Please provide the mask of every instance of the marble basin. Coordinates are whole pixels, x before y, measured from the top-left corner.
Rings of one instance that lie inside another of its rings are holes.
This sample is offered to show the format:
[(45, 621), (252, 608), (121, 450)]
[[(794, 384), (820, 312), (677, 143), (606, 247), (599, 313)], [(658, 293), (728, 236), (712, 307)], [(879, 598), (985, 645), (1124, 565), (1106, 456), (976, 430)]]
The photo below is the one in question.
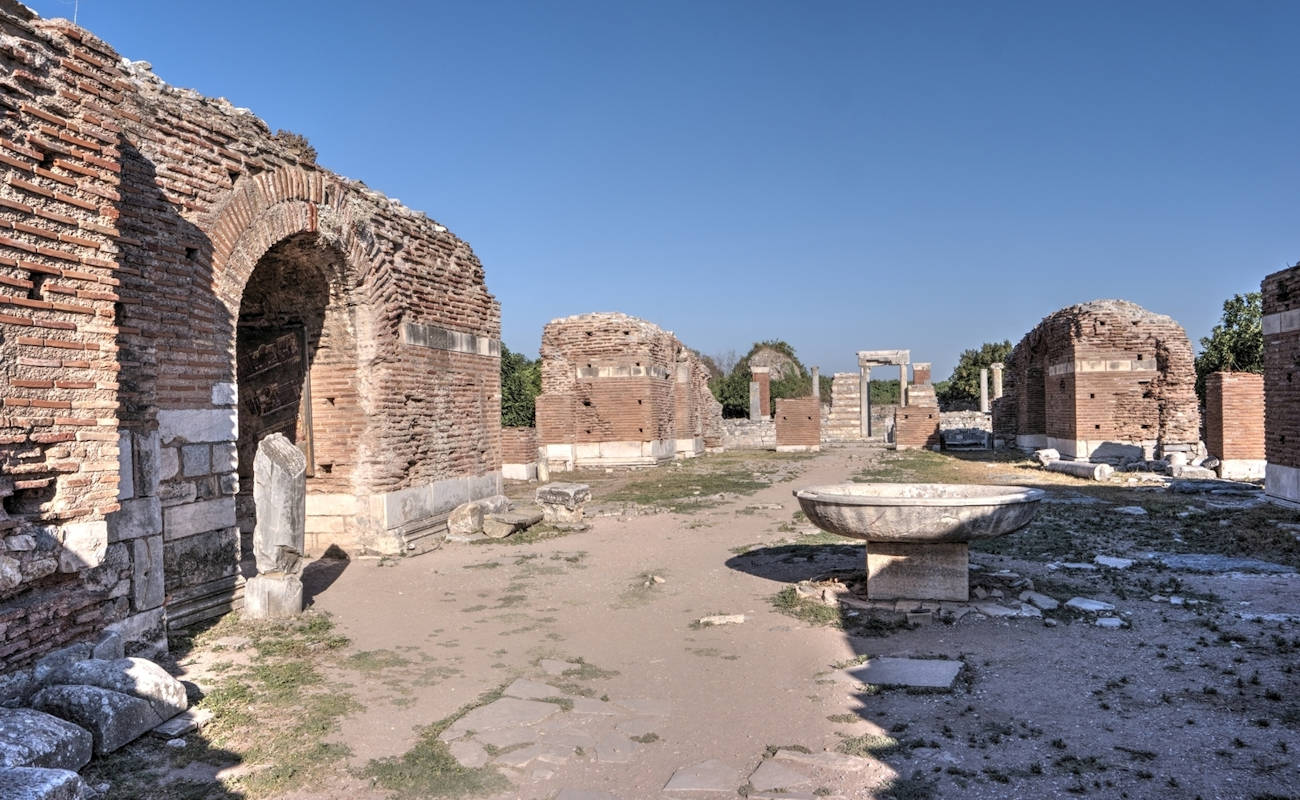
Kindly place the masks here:
[(793, 492), (804, 512), (814, 524), (825, 531), (867, 541), (868, 598), (883, 600), (968, 600), (968, 541), (997, 537), (1021, 529), (1032, 520), (1045, 493), (1037, 489), (1009, 486), (954, 484), (849, 483), (811, 487)]
[(916, 543), (937, 542), (963, 542), (1000, 536), (1022, 528), (1031, 521), (1044, 494), (1042, 490), (1010, 486), (960, 484), (883, 483), (849, 483), (811, 487), (793, 492), (804, 513), (821, 529), (844, 536), (871, 541)]

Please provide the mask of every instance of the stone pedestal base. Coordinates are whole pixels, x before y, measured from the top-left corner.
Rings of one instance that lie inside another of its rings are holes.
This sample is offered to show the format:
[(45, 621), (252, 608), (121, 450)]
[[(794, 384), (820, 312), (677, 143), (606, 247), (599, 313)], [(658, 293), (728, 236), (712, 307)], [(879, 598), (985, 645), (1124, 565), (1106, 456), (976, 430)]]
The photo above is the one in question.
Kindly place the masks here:
[(256, 619), (281, 619), (294, 617), (302, 613), (303, 607), (303, 586), (298, 576), (288, 575), (259, 575), (246, 581), (244, 589), (244, 604), (243, 613), (245, 617)]
[(968, 567), (969, 562), (968, 545), (964, 543), (907, 544), (888, 542), (867, 542), (868, 599), (878, 600), (945, 600), (966, 602), (969, 598)]

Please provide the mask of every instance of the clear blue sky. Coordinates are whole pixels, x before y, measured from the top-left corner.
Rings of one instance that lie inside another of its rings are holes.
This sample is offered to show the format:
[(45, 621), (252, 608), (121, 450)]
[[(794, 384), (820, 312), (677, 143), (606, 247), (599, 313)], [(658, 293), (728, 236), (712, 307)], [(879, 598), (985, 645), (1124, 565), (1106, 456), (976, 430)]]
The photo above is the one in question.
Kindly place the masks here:
[[(504, 341), (534, 356), (543, 324), (556, 316), (615, 309), (652, 320), (703, 352), (745, 351), (755, 339), (783, 338), (825, 373), (855, 369), (855, 350), (902, 347), (946, 378), (961, 350), (988, 340), (1017, 339), (1056, 308), (1101, 297), (1123, 297), (1180, 320), (1194, 341), (1210, 332), (1228, 295), (1257, 289), (1261, 277), (1300, 259), (1300, 71), (1294, 63), (1300, 3), (1279, 2), (723, 2), (712, 0), (338, 3), (325, 0), (81, 0), (78, 21), (130, 58), (150, 61), (162, 79), (249, 107), (271, 125), (307, 135), (322, 164), (421, 209), (468, 241), (486, 266), (489, 289), (502, 301)], [(72, 0), (31, 2), (42, 16), (73, 16)]]

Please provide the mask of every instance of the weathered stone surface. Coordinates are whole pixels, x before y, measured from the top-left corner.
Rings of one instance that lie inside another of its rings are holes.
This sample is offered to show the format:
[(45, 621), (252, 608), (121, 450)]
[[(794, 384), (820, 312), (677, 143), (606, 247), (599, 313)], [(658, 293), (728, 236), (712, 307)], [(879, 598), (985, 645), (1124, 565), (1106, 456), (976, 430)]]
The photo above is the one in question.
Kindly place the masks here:
[(969, 596), (968, 572), (969, 546), (964, 542), (953, 542), (918, 544), (872, 541), (867, 543), (868, 595), (869, 599), (917, 599), (965, 601)]
[(963, 666), (963, 662), (955, 660), (897, 658), (886, 657), (870, 659), (862, 665), (846, 670), (847, 674), (859, 682), (872, 685), (929, 688), (950, 688)]
[(1039, 609), (1046, 611), (1054, 610), (1060, 606), (1059, 602), (1050, 596), (1038, 592), (1030, 591), (1020, 592), (1019, 599), (1030, 604)]
[(1102, 566), (1117, 569), (1126, 569), (1132, 566), (1135, 561), (1125, 558), (1100, 555), (1094, 558), (1094, 562)]
[(171, 739), (189, 734), (200, 729), (212, 719), (213, 714), (210, 710), (201, 708), (191, 708), (186, 711), (173, 717), (151, 730), (151, 734), (156, 737), (166, 739)]
[(13, 708), (27, 704), (31, 694), (39, 688), (34, 678), (32, 670), (22, 669), (0, 674), (0, 707), (7, 708)]
[(87, 800), (91, 795), (81, 778), (76, 772), (65, 769), (52, 769), (29, 767), (0, 769), (0, 798), (7, 800)]
[(716, 759), (711, 759), (699, 763), (677, 769), (662, 790), (666, 792), (727, 792), (733, 794), (740, 784), (740, 772), (737, 768)]
[(147, 700), (96, 686), (82, 685), (55, 685), (44, 688), (33, 697), (33, 706), (38, 709), (75, 723), (90, 731), (94, 739), (95, 754), (111, 753), (163, 722)]
[(774, 759), (766, 759), (759, 766), (749, 777), (748, 783), (756, 790), (764, 792), (781, 788), (792, 789), (802, 787), (812, 782), (810, 777)]
[(604, 791), (568, 788), (563, 788), (555, 795), (554, 800), (621, 800), (615, 795)]
[(296, 574), (272, 574), (256, 576), (247, 580), (244, 589), (244, 616), (254, 619), (282, 619), (294, 617), (303, 611), (303, 584)]
[(444, 732), (443, 737), (448, 741), (456, 739), (468, 731), (483, 731), (532, 725), (544, 720), (560, 710), (557, 704), (513, 698), (502, 698), (484, 706), (474, 709), (458, 720)]
[(591, 500), (591, 493), (589, 485), (578, 483), (555, 482), (538, 487), (535, 497), (537, 503), (544, 507), (548, 504), (555, 505), (572, 510), (577, 509)]
[(1094, 624), (1099, 627), (1110, 629), (1119, 629), (1125, 626), (1125, 623), (1119, 617), (1102, 617), (1095, 620)]
[(1044, 466), (1051, 462), (1060, 460), (1060, 453), (1055, 449), (1047, 448), (1036, 450), (1033, 454), (1033, 460)]
[(95, 686), (138, 697), (148, 702), (161, 722), (188, 709), (188, 701), (184, 685), (160, 666), (146, 659), (129, 657), (113, 660), (89, 659), (65, 665), (52, 673), (44, 683), (48, 685), (84, 685)]
[(64, 572), (75, 572), (100, 566), (105, 558), (108, 541), (108, 527), (105, 521), (99, 521), (69, 524), (62, 526), (62, 549), (59, 554), (59, 571)]
[(1156, 560), (1167, 567), (1173, 569), (1207, 573), (1221, 573), (1239, 571), (1284, 574), (1297, 571), (1292, 567), (1258, 559), (1225, 556), (1213, 554), (1180, 553), (1182, 554), (1155, 554)]
[(1065, 605), (1070, 608), (1089, 613), (1096, 613), (1104, 611), (1113, 611), (1115, 607), (1112, 604), (1088, 598), (1078, 597), (1074, 597), (1067, 601)]
[(1116, 513), (1118, 513), (1133, 516), (1146, 516), (1148, 512), (1143, 508), (1139, 506), (1123, 506), (1111, 509)]
[(540, 699), (560, 696), (564, 693), (559, 689), (548, 684), (519, 677), (502, 691), (505, 696), (523, 699)]
[(49, 676), (66, 665), (89, 658), (93, 649), (92, 644), (81, 642), (52, 651), (36, 662), (33, 673), (34, 678), (37, 683), (43, 685), (48, 682)]
[(1057, 460), (1045, 463), (1044, 468), (1050, 471), (1072, 475), (1076, 477), (1100, 481), (1108, 480), (1114, 473), (1113, 467), (1106, 463), (1093, 463), (1085, 461), (1071, 461)]
[(470, 769), (478, 768), (487, 764), (491, 758), (481, 745), (470, 740), (452, 741), (448, 746), (450, 753), (461, 766)]
[(259, 574), (276, 572), (297, 575), (301, 570), (301, 560), (305, 547), (306, 458), (300, 450), (281, 434), (271, 434), (259, 442), (254, 463), (254, 500), (256, 507), (256, 521), (253, 548)]
[(0, 767), (7, 768), (28, 766), (59, 769), (78, 770), (91, 760), (93, 740), (89, 731), (71, 722), (33, 709), (0, 709)]
[(459, 505), (451, 511), (448, 520), (448, 534), (455, 537), (468, 536), (482, 532), (485, 515), (482, 507), (476, 500)]
[(503, 538), (517, 532), (524, 530), (542, 521), (543, 515), (540, 510), (531, 511), (497, 513), (491, 514), (486, 517), (483, 524), (483, 533), (492, 538)]

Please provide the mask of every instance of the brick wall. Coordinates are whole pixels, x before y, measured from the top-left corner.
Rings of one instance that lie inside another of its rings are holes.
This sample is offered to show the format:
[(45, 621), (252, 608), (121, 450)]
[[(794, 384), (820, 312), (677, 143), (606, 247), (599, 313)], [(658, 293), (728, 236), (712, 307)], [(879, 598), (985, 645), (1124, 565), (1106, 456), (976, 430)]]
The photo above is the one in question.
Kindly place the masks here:
[[(165, 85), (140, 62), (124, 62), (108, 45), (64, 21), (42, 21), (11, 1), (0, 0), (0, 295), (0, 490), (5, 551), (0, 557), (0, 664), (23, 664), (47, 650), (115, 623), (131, 642), (159, 645), (165, 627), (227, 611), (238, 602), (240, 553), (238, 495), (248, 488), (246, 461), (259, 432), (284, 429), (311, 453), (308, 512), (316, 540), (405, 551), (408, 538), (436, 523), (442, 486), (480, 495), (500, 487), (499, 305), (486, 288), (483, 268), (467, 244), (425, 216), (321, 168), (301, 141), (275, 134), (247, 110)], [(283, 371), (261, 380), (256, 364)]]
[(648, 322), (619, 313), (597, 313), (554, 320), (545, 327), (542, 338), (542, 392), (536, 400), (538, 441), (543, 446), (571, 445), (562, 455), (547, 456), (556, 469), (586, 464), (651, 464), (677, 454), (692, 455), (706, 447), (721, 445), (720, 406), (707, 388), (708, 371), (694, 354), (669, 333)]
[(1261, 282), (1264, 344), (1265, 437), (1267, 467), (1266, 490), (1269, 495), (1293, 502), (1300, 502), (1300, 367), (1300, 289), (1300, 263), (1293, 267), (1269, 275)]
[(894, 434), (896, 447), (900, 449), (909, 449), (938, 446), (940, 442), (940, 411), (936, 406), (911, 405), (898, 408), (895, 414)]
[(821, 415), (819, 398), (815, 396), (797, 398), (776, 398), (775, 427), (777, 448), (797, 448), (818, 449), (820, 445), (820, 421)]
[(531, 427), (502, 427), (502, 463), (517, 464), (532, 463), (537, 461), (537, 440), (536, 429)]
[(760, 368), (751, 370), (752, 382), (758, 383), (759, 413), (762, 418), (770, 418), (772, 414), (771, 403), (771, 376), (769, 368)]
[(1205, 440), (1208, 453), (1222, 461), (1239, 459), (1260, 460), (1265, 459), (1265, 403), (1264, 378), (1263, 374), (1216, 372), (1206, 376)]
[(931, 384), (931, 363), (920, 362), (912, 364), (912, 379), (911, 383), (915, 385)]
[(1065, 308), (1047, 317), (1016, 346), (1008, 360), (1003, 397), (994, 404), (994, 424), (998, 435), (1018, 438), (1022, 447), (1055, 447), (1068, 456), (1099, 459), (1141, 454), (1145, 448), (1165, 452), (1194, 450), (1199, 437), (1199, 414), (1194, 388), (1195, 379), (1191, 346), (1181, 326), (1167, 316), (1154, 314), (1124, 300), (1101, 300)]

